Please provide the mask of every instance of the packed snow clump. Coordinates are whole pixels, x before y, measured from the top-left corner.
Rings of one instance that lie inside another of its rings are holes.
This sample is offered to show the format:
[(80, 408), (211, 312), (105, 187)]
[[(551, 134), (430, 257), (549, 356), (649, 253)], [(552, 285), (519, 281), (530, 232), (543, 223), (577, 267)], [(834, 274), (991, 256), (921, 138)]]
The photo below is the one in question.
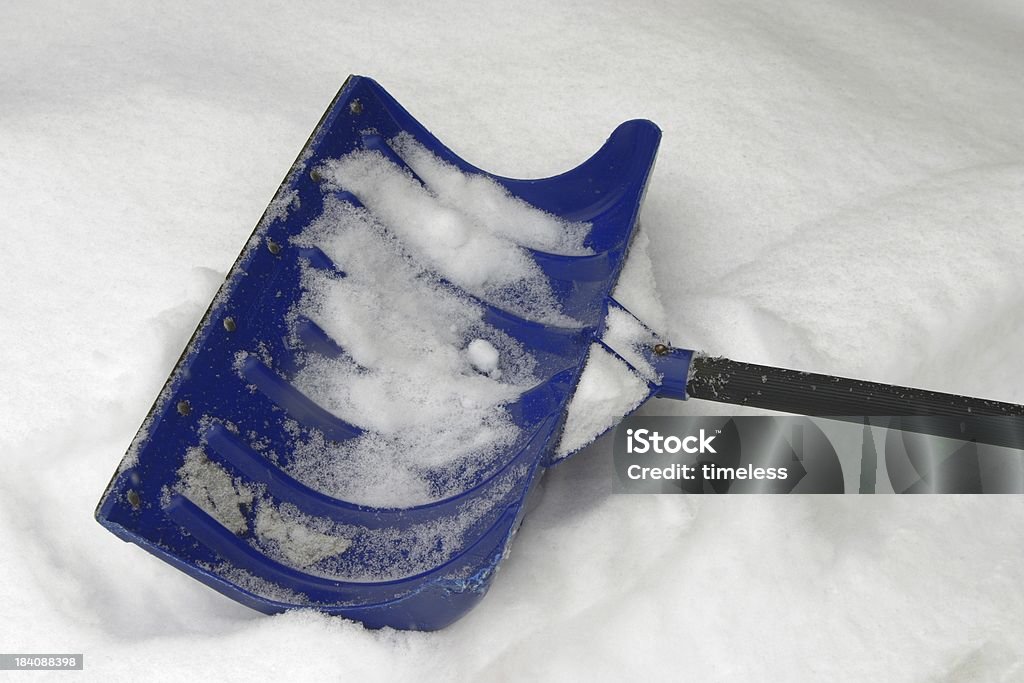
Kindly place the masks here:
[(484, 339), (476, 339), (471, 342), (467, 348), (469, 359), (473, 366), (480, 372), (495, 379), (500, 378), (500, 371), (498, 367), (500, 355), (496, 348), (489, 342)]
[[(413, 175), (375, 150), (357, 150), (322, 165), (320, 172), (329, 187), (352, 193), (403, 246), (409, 255), (470, 294), (530, 320), (558, 326), (577, 327), (579, 323), (561, 310), (547, 277), (535, 261), (523, 241), (584, 254), (581, 236), (590, 228), (585, 224), (567, 224), (526, 205), (483, 176), (466, 176), (461, 185), (454, 178), (463, 174), (439, 161), (409, 139), (396, 146), (409, 152), (417, 165), (440, 186), (423, 186)], [(515, 233), (514, 216), (523, 216), (529, 231), (525, 238)], [(578, 235), (567, 242), (553, 237), (559, 229)]]
[(177, 472), (178, 480), (176, 491), (190, 500), (201, 509), (234, 533), (244, 533), (249, 526), (244, 511), (252, 506), (255, 492), (249, 487), (237, 481), (220, 465), (208, 459), (203, 447), (192, 447), (186, 453), (183, 464)]
[(624, 416), (640, 405), (649, 393), (648, 384), (622, 361), (599, 344), (591, 344), (586, 364), (569, 405), (567, 415), (560, 442), (556, 451), (556, 457), (565, 457), (578, 450), (612, 427)]
[(594, 252), (583, 244), (591, 228), (588, 223), (567, 221), (542, 211), (511, 195), (497, 182), (484, 174), (468, 174), (436, 157), (407, 132), (402, 132), (390, 141), (390, 145), (435, 195), (440, 204), (457, 210), (479, 227), (491, 234), (532, 249), (567, 255), (586, 255)]
[(291, 506), (276, 507), (268, 503), (263, 503), (257, 509), (254, 522), (255, 534), (260, 541), (266, 544), (272, 544), (276, 550), (290, 566), (306, 568), (328, 557), (341, 554), (351, 546), (351, 540), (335, 532), (329, 520), (314, 518), (302, 514)]

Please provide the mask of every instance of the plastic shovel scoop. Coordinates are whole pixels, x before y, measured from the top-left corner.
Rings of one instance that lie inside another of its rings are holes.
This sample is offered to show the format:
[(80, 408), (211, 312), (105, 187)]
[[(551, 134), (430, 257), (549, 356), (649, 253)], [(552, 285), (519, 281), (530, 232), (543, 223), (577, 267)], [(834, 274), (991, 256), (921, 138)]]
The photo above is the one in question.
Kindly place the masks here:
[[(435, 630), (452, 622), (481, 600), (523, 517), (526, 502), (546, 467), (582, 448), (654, 394), (683, 399), (689, 395), (784, 410), (822, 414), (862, 414), (864, 394), (903, 410), (910, 390), (826, 377), (705, 357), (671, 347), (613, 299), (661, 135), (655, 124), (640, 119), (623, 123), (591, 158), (570, 172), (540, 181), (495, 177), (469, 165), (441, 144), (372, 79), (349, 77), (308, 141), (204, 316), (99, 503), (95, 516), (105, 527), (231, 598), (266, 613), (308, 607), (372, 625)], [(919, 410), (999, 414), (1020, 407), (917, 391)], [(762, 392), (765, 376), (791, 392)], [(801, 382), (818, 384), (812, 401), (799, 391)]]

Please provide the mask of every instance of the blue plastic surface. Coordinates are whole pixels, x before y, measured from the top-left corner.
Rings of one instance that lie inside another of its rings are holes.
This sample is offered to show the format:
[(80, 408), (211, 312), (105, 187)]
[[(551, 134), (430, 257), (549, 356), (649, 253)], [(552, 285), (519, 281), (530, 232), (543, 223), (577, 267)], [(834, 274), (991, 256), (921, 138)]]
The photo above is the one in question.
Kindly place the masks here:
[[(524, 436), (515, 448), (486, 466), (462, 493), (443, 501), (406, 509), (377, 509), (332, 498), (295, 480), (253, 443), (274, 443), (278, 459), (286, 457), (298, 423), (302, 437), (318, 433), (339, 442), (361, 432), (300, 393), (290, 382), (307, 352), (337, 356), (345, 351), (311, 320), (288, 320), (289, 307), (299, 298), (301, 264), (344, 272), (344, 263), (334, 263), (320, 250), (295, 248), (289, 241), (320, 213), (326, 194), (309, 172), (321, 162), (363, 147), (389, 151), (384, 141), (405, 130), (434, 154), (467, 172), (480, 173), (441, 144), (373, 80), (353, 75), (346, 81), (278, 191), (276, 201), (297, 192), (299, 208), (281, 218), (269, 209), (249, 240), (178, 363), (96, 510), (97, 519), (114, 534), (138, 545), (231, 598), (267, 613), (304, 606), (362, 621), (371, 627), (438, 629), (457, 619), (480, 600), (522, 519), (527, 499), (552, 456), (569, 400), (593, 339), (599, 338), (609, 297), (628, 249), (660, 138), (659, 128), (645, 119), (624, 122), (590, 159), (571, 171), (545, 180), (518, 180), (491, 176), (518, 197), (550, 213), (594, 225), (587, 244), (595, 255), (574, 257), (532, 252), (568, 314), (586, 323), (583, 329), (560, 329), (528, 321), (489, 305), (485, 320), (523, 343), (537, 358), (545, 380), (508, 408)], [(433, 549), (431, 568), (386, 581), (338, 581), (300, 571), (269, 558), (250, 542), (251, 533), (235, 534), (172, 488), (188, 449), (201, 445), (208, 457), (240, 481), (261, 486), (275, 502), (360, 530), (341, 558), (357, 573), (359, 566), (414, 566), (409, 557), (431, 523), (457, 519), (466, 505), (482, 499), (497, 501), (464, 534), (458, 547)], [(668, 395), (684, 398), (687, 358), (670, 357)], [(389, 546), (359, 539), (386, 532), (401, 540)], [(303, 349), (290, 348), (288, 338), (299, 338)], [(238, 351), (254, 354), (237, 363)]]

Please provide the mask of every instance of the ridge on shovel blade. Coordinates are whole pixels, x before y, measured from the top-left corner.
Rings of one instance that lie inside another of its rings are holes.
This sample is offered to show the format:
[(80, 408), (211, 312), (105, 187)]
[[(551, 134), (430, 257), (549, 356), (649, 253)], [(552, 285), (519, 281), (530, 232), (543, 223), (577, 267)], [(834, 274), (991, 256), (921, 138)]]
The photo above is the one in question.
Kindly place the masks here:
[[(310, 356), (340, 353), (344, 350), (313, 322), (288, 316), (302, 292), (302, 264), (325, 269), (345, 269), (317, 249), (296, 247), (292, 240), (322, 211), (327, 194), (316, 176), (317, 165), (359, 149), (381, 149), (381, 142), (404, 132), (440, 159), (467, 173), (481, 173), (441, 144), (372, 79), (353, 75), (347, 80), (317, 126), (228, 275), (166, 383), (100, 502), (95, 516), (106, 528), (235, 600), (269, 614), (292, 608), (310, 608), (359, 620), (372, 627), (435, 629), (451, 623), (481, 600), (521, 521), (527, 500), (553, 456), (569, 400), (593, 342), (600, 337), (611, 293), (625, 258), (660, 138), (659, 128), (645, 119), (624, 122), (591, 158), (565, 174), (541, 180), (516, 180), (488, 175), (519, 199), (561, 218), (593, 224), (585, 244), (593, 255), (568, 256), (531, 252), (566, 313), (584, 324), (579, 328), (558, 328), (529, 321), (487, 304), (484, 320), (543, 357), (541, 381), (508, 409), (522, 436), (455, 496), (409, 508), (377, 508), (337, 499), (295, 480), (282, 466), (299, 435), (341, 442), (359, 435), (361, 427), (346, 423), (302, 393), (291, 380)], [(316, 562), (303, 564), (270, 557), (253, 538), (258, 505), (278, 512), (285, 535), (296, 518), (314, 520), (318, 548), (346, 571), (344, 580), (317, 568)], [(191, 467), (211, 488), (197, 492), (178, 485), (180, 472)], [(685, 382), (688, 357), (676, 357), (677, 381)]]

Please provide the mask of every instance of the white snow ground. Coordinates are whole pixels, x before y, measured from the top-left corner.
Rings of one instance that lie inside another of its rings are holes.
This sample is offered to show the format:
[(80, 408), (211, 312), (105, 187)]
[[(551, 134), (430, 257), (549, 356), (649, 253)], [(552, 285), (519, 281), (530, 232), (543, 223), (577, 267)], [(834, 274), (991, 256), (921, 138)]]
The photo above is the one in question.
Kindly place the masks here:
[[(93, 507), (210, 297), (331, 97), (349, 72), (373, 75), (444, 141), (478, 165), (508, 176), (544, 176), (575, 166), (627, 117), (651, 117), (666, 132), (644, 211), (673, 340), (735, 357), (1024, 402), (1024, 288), (1021, 283), (1024, 210), (1024, 6), (1019, 2), (739, 2), (553, 3), (531, 0), (515, 5), (404, 2), (303, 5), (4, 2), (0, 8), (0, 447), (0, 652), (85, 652), (86, 671), (75, 680), (267, 680), (590, 679), (1008, 681), (1024, 679), (1024, 504), (1020, 497), (795, 497), (709, 499), (610, 495), (609, 442), (601, 441), (553, 472), (487, 599), (465, 619), (439, 634), (372, 632), (352, 623), (308, 613), (268, 618), (238, 606), (103, 530), (92, 518)], [(659, 401), (647, 413), (710, 412), (708, 407)]]

